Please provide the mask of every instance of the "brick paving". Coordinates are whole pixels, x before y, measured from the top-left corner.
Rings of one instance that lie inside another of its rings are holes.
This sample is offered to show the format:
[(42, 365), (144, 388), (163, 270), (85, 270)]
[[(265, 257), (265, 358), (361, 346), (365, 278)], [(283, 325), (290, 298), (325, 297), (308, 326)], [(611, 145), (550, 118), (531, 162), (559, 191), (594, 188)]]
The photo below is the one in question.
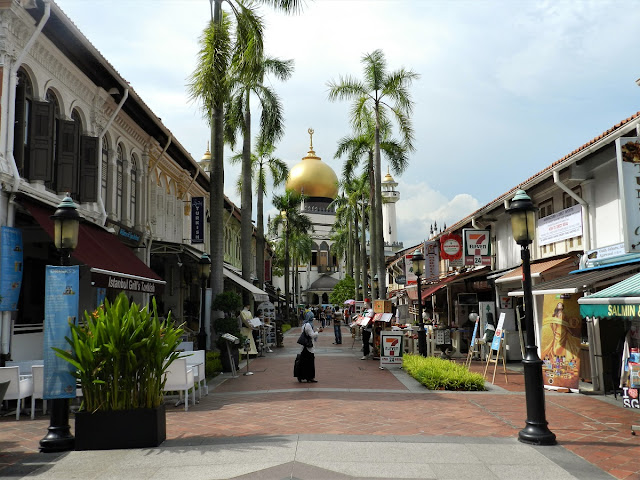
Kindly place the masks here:
[[(300, 383), (292, 376), (293, 361), (299, 347), (295, 344), (297, 330), (285, 336), (285, 348), (252, 360), (248, 366), (254, 375), (233, 377), (224, 375), (210, 382), (210, 394), (187, 412), (170, 404), (167, 410), (167, 444), (197, 445), (211, 438), (217, 438), (301, 434), (431, 436), (454, 437), (489, 437), (516, 438), (526, 419), (523, 374), (509, 369), (507, 385), (500, 370), (496, 375), (496, 387), (487, 392), (430, 392), (412, 383), (411, 389), (389, 370), (380, 370), (375, 360), (360, 361), (359, 343), (352, 348), (352, 340), (346, 335), (343, 345), (332, 345), (334, 330), (330, 327), (322, 333), (316, 355), (317, 384)], [(631, 424), (640, 424), (640, 413), (621, 406), (608, 397), (573, 394), (546, 393), (546, 410), (550, 428), (557, 436), (560, 445), (619, 479), (640, 479), (640, 439), (630, 434)], [(49, 418), (39, 415), (32, 422), (27, 415), (17, 422), (14, 417), (0, 417), (0, 477), (5, 466), (35, 458), (39, 441), (46, 432)], [(484, 365), (474, 361), (473, 370), (482, 372)]]

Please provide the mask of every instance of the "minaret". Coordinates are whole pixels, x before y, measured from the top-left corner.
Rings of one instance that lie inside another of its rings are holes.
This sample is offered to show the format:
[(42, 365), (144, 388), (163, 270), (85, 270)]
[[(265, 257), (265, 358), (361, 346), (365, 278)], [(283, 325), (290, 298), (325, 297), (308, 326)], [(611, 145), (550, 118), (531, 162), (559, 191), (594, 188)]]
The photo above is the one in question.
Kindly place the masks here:
[(203, 169), (206, 173), (210, 173), (211, 169), (211, 154), (209, 148), (209, 141), (207, 144), (207, 149), (201, 160), (198, 163)]
[(394, 189), (398, 185), (388, 171), (381, 184), (382, 188), (383, 210), (383, 236), (385, 244), (390, 246), (393, 244), (398, 242), (397, 234), (396, 211), (396, 202), (399, 200), (400, 196), (399, 192)]

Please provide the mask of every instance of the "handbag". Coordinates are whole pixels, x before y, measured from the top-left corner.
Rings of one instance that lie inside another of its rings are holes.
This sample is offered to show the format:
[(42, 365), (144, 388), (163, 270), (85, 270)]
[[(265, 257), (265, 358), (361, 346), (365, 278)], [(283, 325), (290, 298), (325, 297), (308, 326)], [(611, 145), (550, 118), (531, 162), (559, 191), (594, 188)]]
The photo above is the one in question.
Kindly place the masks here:
[(299, 337), (297, 341), (297, 343), (305, 347), (309, 348), (313, 347), (313, 341), (311, 337), (309, 336), (303, 331)]

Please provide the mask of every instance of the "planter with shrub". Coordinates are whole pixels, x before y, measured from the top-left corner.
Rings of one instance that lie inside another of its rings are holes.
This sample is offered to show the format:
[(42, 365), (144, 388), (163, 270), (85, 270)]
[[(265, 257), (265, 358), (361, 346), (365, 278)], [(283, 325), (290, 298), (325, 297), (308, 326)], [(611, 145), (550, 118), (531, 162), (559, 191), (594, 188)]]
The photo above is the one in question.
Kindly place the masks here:
[(80, 410), (75, 417), (76, 450), (135, 448), (158, 446), (166, 439), (166, 421), (163, 400), (164, 374), (168, 365), (179, 355), (176, 351), (183, 330), (174, 326), (170, 314), (164, 322), (159, 319), (154, 298), (152, 312), (129, 301), (123, 291), (112, 303), (108, 301), (91, 314), (85, 313), (85, 323), (80, 325), (71, 324), (71, 338), (66, 338), (71, 348), (66, 351), (56, 349), (57, 355), (71, 363), (76, 368), (76, 376), (81, 384), (84, 399)]
[(410, 375), (430, 390), (480, 391), (485, 390), (484, 384), (485, 380), (482, 375), (470, 372), (463, 366), (450, 361), (434, 357), (423, 357), (419, 355), (407, 354), (403, 356), (402, 368)]
[[(217, 295), (212, 304), (212, 309), (224, 312), (224, 316), (214, 320), (214, 330), (217, 336), (216, 345), (220, 352), (220, 357), (223, 372), (232, 372), (231, 365), (227, 348), (227, 343), (231, 348), (231, 357), (237, 370), (239, 362), (239, 347), (243, 345), (245, 338), (240, 332), (239, 322), (237, 315), (242, 307), (242, 298), (234, 292), (226, 291)], [(239, 339), (239, 344), (232, 345), (221, 337), (225, 333), (231, 334)]]

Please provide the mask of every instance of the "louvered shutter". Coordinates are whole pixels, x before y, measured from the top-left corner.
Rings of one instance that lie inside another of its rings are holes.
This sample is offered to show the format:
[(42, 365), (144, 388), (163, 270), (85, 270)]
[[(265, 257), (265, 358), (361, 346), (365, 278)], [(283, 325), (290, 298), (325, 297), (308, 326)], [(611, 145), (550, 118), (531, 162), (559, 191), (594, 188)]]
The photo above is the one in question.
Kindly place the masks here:
[(77, 196), (77, 167), (78, 149), (77, 139), (78, 131), (77, 124), (73, 121), (60, 120), (58, 124), (57, 135), (57, 154), (56, 158), (57, 162), (56, 169), (56, 192), (70, 192), (73, 196)]
[(43, 102), (33, 101), (33, 108), (31, 120), (31, 131), (32, 135), (31, 139), (29, 165), (28, 172), (30, 181), (39, 180), (48, 182), (52, 181), (52, 172), (53, 154), (52, 150), (53, 140), (53, 128), (54, 106), (51, 102)]
[(79, 202), (97, 202), (98, 176), (98, 137), (81, 136), (80, 141), (80, 163), (79, 192)]

